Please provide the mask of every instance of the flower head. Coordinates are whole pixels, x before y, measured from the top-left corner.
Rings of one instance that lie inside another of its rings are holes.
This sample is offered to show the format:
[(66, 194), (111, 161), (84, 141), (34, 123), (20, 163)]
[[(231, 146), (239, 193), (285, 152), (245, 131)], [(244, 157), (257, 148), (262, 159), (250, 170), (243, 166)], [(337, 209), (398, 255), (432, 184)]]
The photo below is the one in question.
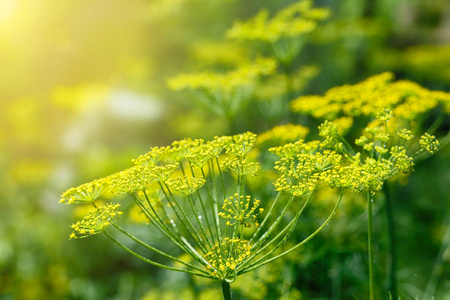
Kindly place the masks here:
[(117, 194), (132, 193), (144, 190), (149, 188), (152, 183), (156, 180), (156, 176), (153, 171), (155, 166), (149, 165), (137, 165), (133, 167), (120, 172), (115, 174), (112, 178), (111, 183), (111, 191)]
[(77, 203), (75, 204), (86, 203), (91, 203), (98, 199), (108, 188), (109, 184), (110, 177), (106, 177), (104, 178), (95, 180), (91, 182), (83, 184), (77, 187), (71, 188), (65, 191), (61, 196), (60, 203), (65, 203), (70, 204)]
[(260, 168), (260, 164), (256, 162), (249, 162), (245, 159), (241, 160), (237, 158), (233, 159), (227, 159), (223, 162), (222, 167), (224, 171), (228, 171), (238, 176), (255, 176), (259, 170)]
[(260, 200), (253, 200), (252, 202), (251, 196), (246, 196), (240, 195), (236, 193), (235, 195), (225, 199), (222, 208), (225, 212), (220, 212), (219, 214), (222, 218), (236, 221), (232, 223), (228, 220), (226, 224), (230, 226), (235, 224), (236, 222), (241, 225), (248, 227), (253, 226), (257, 227), (260, 225), (257, 221), (257, 214), (261, 213), (265, 210), (261, 208), (257, 210), (260, 204)]
[(328, 181), (332, 169), (340, 163), (341, 159), (341, 155), (336, 153), (337, 152), (327, 150), (322, 153), (318, 152), (314, 154), (299, 154), (295, 157), (287, 158), (281, 158), (276, 164), (275, 169), (279, 171), (281, 175), (274, 184), (277, 191), (284, 192), (300, 197), (311, 192), (323, 181)]
[(425, 134), (421, 136), (419, 143), (420, 143), (421, 150), (424, 150), (432, 154), (438, 150), (439, 146), (439, 142), (434, 135), (431, 135), (427, 133), (425, 133)]
[(206, 252), (205, 257), (210, 265), (208, 267), (211, 271), (213, 276), (222, 280), (226, 279), (230, 279), (235, 277), (235, 273), (234, 271), (244, 260), (247, 257), (251, 254), (251, 247), (248, 241), (237, 238), (230, 238), (226, 237), (219, 242), (215, 244), (213, 248), (207, 253)]
[(312, 8), (312, 1), (308, 0), (304, 0), (294, 3), (278, 12), (273, 18), (269, 19), (269, 12), (266, 10), (261, 10), (255, 17), (244, 22), (236, 22), (231, 29), (228, 30), (227, 37), (245, 40), (258, 40), (273, 43), (283, 38), (290, 38), (311, 32), (316, 28), (318, 21), (328, 18), (330, 11), (325, 8)]
[(105, 229), (117, 221), (117, 220), (123, 213), (119, 210), (120, 204), (109, 203), (109, 204), (90, 210), (89, 214), (80, 221), (76, 223), (71, 225), (71, 227), (74, 231), (70, 234), (70, 238), (83, 238), (103, 232)]
[(250, 132), (245, 133), (232, 136), (229, 142), (224, 145), (225, 150), (226, 154), (234, 155), (243, 158), (248, 154), (253, 147), (256, 140), (256, 134), (254, 134)]
[(189, 195), (193, 193), (203, 186), (206, 182), (206, 180), (202, 178), (194, 177), (188, 177), (184, 176), (186, 177), (182, 177), (172, 178), (170, 179), (166, 182), (169, 187), (170, 188), (181, 194), (185, 195)]

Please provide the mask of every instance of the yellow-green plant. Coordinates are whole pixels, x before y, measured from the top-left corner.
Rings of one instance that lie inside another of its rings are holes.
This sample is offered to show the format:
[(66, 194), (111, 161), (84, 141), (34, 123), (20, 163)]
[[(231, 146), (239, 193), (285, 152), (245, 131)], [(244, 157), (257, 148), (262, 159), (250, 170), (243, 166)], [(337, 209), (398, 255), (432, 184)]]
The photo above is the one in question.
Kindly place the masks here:
[[(362, 136), (355, 140), (355, 145), (362, 148), (366, 154), (368, 167), (373, 168), (372, 173), (380, 177), (378, 182), (383, 182), (391, 178), (393, 173), (410, 173), (413, 169), (414, 163), (419, 161), (434, 153), (440, 147), (437, 139), (432, 135), (450, 112), (450, 94), (440, 91), (431, 91), (413, 82), (406, 80), (394, 81), (394, 74), (387, 72), (372, 77), (360, 83), (332, 88), (322, 96), (316, 95), (301, 96), (291, 102), (291, 110), (296, 113), (308, 115), (320, 120), (333, 120), (334, 129), (328, 126), (325, 131), (320, 134), (329, 136), (329, 132), (334, 132), (335, 138), (330, 143), (335, 143), (344, 149), (352, 149), (343, 137), (353, 123), (364, 126)], [(396, 261), (393, 214), (389, 192), (384, 192), (386, 199), (386, 207), (388, 234), (388, 246), (390, 250), (390, 260), (388, 284), (388, 289), (394, 299), (396, 298), (395, 259)], [(372, 221), (372, 203), (368, 201), (369, 239), (369, 246), (370, 266), (372, 267), (371, 235)], [(371, 285), (371, 297), (373, 297), (373, 271), (371, 267), (370, 271)], [(450, 142), (450, 133), (442, 139), (442, 146)], [(381, 184), (378, 189), (375, 185), (370, 188), (372, 194), (381, 189)], [(353, 126), (353, 133), (360, 131)], [(429, 126), (427, 130), (422, 127)], [(420, 139), (414, 138), (421, 135)], [(367, 173), (369, 170), (361, 170)]]
[[(316, 29), (320, 21), (328, 18), (330, 14), (329, 8), (314, 8), (312, 0), (299, 0), (285, 7), (270, 18), (268, 10), (261, 10), (255, 17), (248, 20), (235, 22), (226, 33), (227, 40), (219, 43), (205, 42), (200, 42), (193, 49), (194, 57), (202, 59), (202, 66), (206, 62), (211, 62), (210, 71), (182, 74), (170, 78), (167, 82), (169, 88), (176, 91), (188, 90), (194, 94), (194, 98), (200, 102), (217, 115), (227, 121), (230, 133), (241, 132), (237, 129), (239, 122), (258, 123), (259, 119), (251, 120), (255, 113), (261, 115), (268, 127), (278, 124), (288, 116), (289, 112), (286, 108), (291, 97), (300, 93), (311, 79), (318, 75), (320, 68), (316, 65), (299, 65), (296, 61), (310, 33)], [(252, 113), (247, 112), (245, 108), (249, 102), (255, 100), (256, 104)], [(241, 120), (237, 117), (241, 115), (246, 115)]]
[[(70, 238), (84, 238), (94, 234), (103, 233), (120, 247), (141, 260), (156, 266), (221, 281), (225, 299), (231, 299), (230, 283), (238, 276), (263, 266), (297, 249), (321, 231), (331, 220), (342, 198), (345, 189), (367, 193), (369, 224), (369, 255), (372, 263), (371, 237), (372, 219), (372, 196), (381, 189), (386, 180), (398, 174), (412, 172), (415, 158), (423, 152), (434, 153), (440, 145), (434, 136), (426, 134), (421, 137), (419, 147), (411, 154), (413, 148), (404, 146), (414, 136), (407, 130), (398, 131), (398, 136), (390, 136), (388, 122), (392, 115), (390, 110), (385, 109), (378, 116), (379, 125), (367, 127), (362, 137), (355, 143), (361, 147), (359, 153), (340, 135), (336, 124), (326, 121), (319, 128), (321, 140), (306, 142), (301, 140), (268, 149), (279, 158), (274, 167), (279, 175), (274, 182), (275, 191), (273, 199), (257, 199), (258, 191), (250, 191), (247, 183), (249, 177), (259, 176), (260, 163), (252, 160), (251, 151), (258, 136), (249, 132), (237, 135), (217, 137), (210, 141), (186, 139), (178, 141), (167, 147), (154, 147), (147, 153), (134, 160), (134, 166), (125, 170), (66, 191), (62, 196), (61, 202), (93, 204), (93, 208), (86, 217), (72, 225), (73, 231)], [(135, 204), (148, 219), (150, 225), (163, 234), (176, 246), (194, 259), (195, 263), (182, 260), (175, 254), (169, 254), (148, 244), (117, 224), (119, 217), (125, 213), (118, 208), (122, 205), (114, 202), (99, 206), (98, 201), (106, 190), (118, 195), (129, 194)], [(299, 218), (312, 198), (314, 191), (323, 183), (342, 191), (331, 213), (319, 227), (305, 239), (286, 248), (282, 247), (296, 229)], [(123, 244), (115, 234), (122, 234), (147, 249), (184, 266), (184, 268), (150, 260)]]
[[(285, 144), (285, 148), (291, 148), (287, 157), (278, 147), (270, 150), (281, 157), (274, 168), (281, 174), (274, 184), (277, 192), (273, 199), (256, 199), (258, 191), (249, 191), (246, 178), (258, 176), (260, 165), (249, 154), (256, 140), (256, 135), (248, 132), (240, 135), (217, 137), (211, 141), (185, 139), (174, 143), (168, 147), (154, 147), (147, 153), (134, 160), (135, 166), (125, 170), (66, 191), (61, 198), (63, 203), (91, 204), (93, 208), (86, 217), (72, 225), (73, 231), (69, 238), (83, 238), (100, 233), (104, 234), (120, 247), (145, 262), (168, 269), (192, 274), (221, 281), (225, 299), (231, 299), (230, 283), (238, 276), (251, 271), (289, 253), (304, 244), (323, 229), (333, 216), (342, 196), (337, 201), (333, 210), (320, 227), (302, 241), (286, 249), (282, 247), (295, 229), (300, 216), (311, 199), (315, 189), (323, 182), (331, 184), (336, 181), (334, 169), (339, 166), (343, 156), (332, 150), (324, 150), (316, 143), (317, 147), (311, 148), (309, 143), (298, 141), (294, 144)], [(114, 195), (129, 194), (131, 199), (148, 219), (147, 225), (162, 233), (171, 242), (194, 259), (195, 264), (178, 258), (177, 253), (169, 254), (150, 245), (118, 225), (119, 218), (127, 212), (121, 209), (122, 203), (116, 202), (100, 205), (107, 190)], [(177, 263), (184, 268), (151, 260), (139, 254), (121, 242), (117, 234), (122, 234), (141, 246)]]
[(247, 41), (252, 41), (269, 45), (273, 55), (280, 61), (283, 66), (289, 69), (293, 60), (300, 52), (308, 34), (315, 30), (321, 20), (328, 18), (330, 14), (330, 10), (326, 8), (313, 8), (313, 1), (309, 0), (303, 0), (294, 3), (281, 10), (271, 18), (269, 18), (269, 11), (262, 9), (255, 17), (243, 22), (236, 22), (227, 32), (227, 37)]
[(442, 115), (438, 117), (436, 125), (432, 127), (432, 130), (436, 128), (442, 120), (443, 115), (450, 114), (450, 94), (440, 91), (432, 91), (425, 88), (414, 82), (407, 80), (394, 81), (394, 73), (387, 72), (373, 76), (359, 83), (352, 85), (346, 85), (330, 89), (323, 96), (313, 95), (301, 96), (291, 102), (291, 110), (296, 113), (310, 115), (320, 120), (333, 120), (344, 117), (352, 119), (359, 118), (373, 118), (383, 109), (387, 108), (391, 109), (394, 116), (390, 123), (396, 123), (398, 127), (390, 126), (394, 130), (406, 127), (414, 131), (420, 130), (425, 114), (438, 107)]
[(269, 58), (258, 58), (253, 62), (249, 63), (245, 63), (233, 70), (225, 73), (215, 72), (205, 72), (193, 74), (180, 74), (168, 80), (168, 86), (173, 90), (188, 90), (194, 93), (197, 99), (219, 116), (227, 119), (231, 125), (237, 113), (243, 110), (255, 91), (261, 76), (266, 76), (273, 73), (277, 65), (276, 60)]

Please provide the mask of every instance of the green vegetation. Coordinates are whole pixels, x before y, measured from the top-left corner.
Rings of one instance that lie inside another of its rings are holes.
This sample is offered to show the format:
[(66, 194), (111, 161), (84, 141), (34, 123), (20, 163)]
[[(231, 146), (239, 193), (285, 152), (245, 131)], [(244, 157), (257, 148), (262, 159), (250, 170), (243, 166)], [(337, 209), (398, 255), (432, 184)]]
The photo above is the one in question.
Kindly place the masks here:
[(448, 186), (450, 155), (450, 107), (447, 2), (441, 1), (309, 1), (184, 0), (65, 2), (7, 0), (0, 3), (0, 108), (0, 177), (2, 181), (0, 223), (0, 299), (432, 299), (446, 299), (449, 288), (450, 218)]

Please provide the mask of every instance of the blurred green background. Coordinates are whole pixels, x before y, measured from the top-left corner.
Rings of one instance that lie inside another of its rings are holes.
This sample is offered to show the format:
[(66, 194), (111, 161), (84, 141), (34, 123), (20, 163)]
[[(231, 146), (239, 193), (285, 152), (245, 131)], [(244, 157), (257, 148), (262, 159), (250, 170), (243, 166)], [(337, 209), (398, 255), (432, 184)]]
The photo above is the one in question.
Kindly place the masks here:
[[(126, 168), (132, 159), (153, 146), (162, 146), (184, 137), (205, 138), (228, 133), (226, 121), (212, 114), (185, 93), (169, 91), (165, 81), (179, 73), (208, 69), (206, 45), (209, 41), (221, 41), (235, 20), (244, 20), (253, 16), (262, 6), (274, 12), (293, 1), (195, 0), (92, 0), (88, 1), (16, 0), (0, 0), (0, 277), (0, 299), (180, 299), (180, 295), (198, 295), (199, 299), (215, 299), (219, 287), (208, 282), (156, 269), (134, 259), (101, 236), (84, 240), (69, 241), (69, 225), (78, 217), (66, 206), (58, 203), (59, 195), (67, 188)], [(311, 35), (296, 64), (318, 66), (319, 73), (302, 89), (301, 94), (322, 94), (331, 87), (354, 83), (384, 71), (393, 71), (399, 79), (409, 79), (431, 89), (450, 91), (450, 2), (443, 0), (326, 0), (314, 2), (316, 6), (328, 6), (333, 15)], [(265, 269), (263, 273), (280, 274), (275, 278), (262, 274), (244, 277), (236, 285), (236, 299), (353, 299), (353, 294), (364, 299), (366, 282), (364, 221), (357, 221), (365, 208), (357, 207), (342, 211), (348, 215), (336, 220), (299, 255), (275, 270)], [(416, 167), (416, 172), (397, 191), (396, 210), (399, 293), (404, 300), (420, 298), (429, 280), (450, 222), (450, 152), (448, 148)], [(448, 247), (440, 266), (436, 299), (450, 299), (450, 252)], [(258, 133), (268, 129), (268, 124), (243, 124), (236, 131), (252, 130)], [(375, 248), (378, 253), (385, 251), (385, 241), (380, 239)], [(449, 131), (448, 119), (443, 125), (440, 133)], [(385, 277), (381, 266), (380, 281)], [(379, 223), (379, 233), (386, 229)]]

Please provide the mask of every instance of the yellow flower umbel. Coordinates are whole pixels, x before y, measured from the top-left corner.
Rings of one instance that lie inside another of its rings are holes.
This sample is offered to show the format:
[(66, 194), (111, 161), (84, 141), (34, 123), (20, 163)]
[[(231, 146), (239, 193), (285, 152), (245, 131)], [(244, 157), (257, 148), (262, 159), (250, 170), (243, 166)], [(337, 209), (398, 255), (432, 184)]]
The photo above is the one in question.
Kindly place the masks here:
[(193, 74), (181, 74), (169, 79), (167, 83), (170, 89), (178, 91), (183, 90), (189, 90), (195, 93), (196, 98), (211, 109), (215, 113), (219, 116), (233, 117), (246, 105), (254, 91), (258, 81), (261, 76), (272, 74), (276, 68), (277, 64), (275, 60), (270, 58), (257, 58), (254, 62), (243, 64), (234, 70), (224, 73), (208, 72)]
[(89, 214), (80, 221), (76, 223), (71, 225), (71, 227), (74, 231), (70, 234), (70, 238), (83, 238), (103, 232), (107, 228), (111, 225), (115, 223), (117, 220), (123, 213), (119, 210), (120, 204), (109, 203), (109, 204), (90, 210)]
[[(91, 203), (94, 207), (85, 218), (72, 225), (73, 231), (70, 238), (81, 238), (102, 232), (117, 245), (135, 257), (155, 266), (222, 281), (225, 286), (241, 275), (282, 256), (296, 249), (319, 232), (330, 220), (340, 202), (340, 197), (330, 215), (321, 226), (302, 242), (286, 250), (281, 248), (295, 229), (299, 217), (309, 200), (305, 200), (320, 182), (329, 180), (331, 171), (340, 160), (340, 156), (332, 151), (320, 149), (320, 142), (297, 142), (276, 152), (285, 153), (289, 152), (289, 156), (281, 158), (276, 167), (282, 174), (276, 185), (279, 192), (274, 191), (272, 185), (264, 184), (264, 189), (273, 189), (263, 193), (258, 190), (250, 191), (248, 179), (259, 177), (260, 163), (249, 159), (257, 156), (250, 154), (257, 139), (256, 133), (246, 132), (239, 135), (216, 137), (211, 142), (198, 139), (185, 139), (174, 142), (169, 147), (154, 147), (147, 153), (133, 160), (134, 166), (98, 181), (84, 185), (63, 194), (64, 202)], [(127, 193), (133, 204), (124, 206), (132, 209), (125, 212), (132, 217), (138, 216), (139, 222), (127, 227), (150, 225), (172, 244), (192, 258), (189, 262), (155, 248), (115, 223), (120, 215), (119, 204), (109, 204), (97, 207), (98, 203), (94, 203), (101, 193), (100, 188), (112, 190), (114, 197), (119, 197), (125, 202)], [(122, 243), (122, 238), (129, 239), (148, 250), (175, 262), (177, 267), (156, 262), (137, 253), (139, 247), (130, 248)], [(271, 208), (263, 215), (262, 220), (258, 220), (259, 215), (263, 214), (267, 205)], [(285, 251), (271, 255), (279, 249)], [(122, 235), (121, 239), (116, 239), (115, 235)], [(144, 223), (142, 217), (148, 219)], [(219, 204), (219, 199), (225, 200)]]
[[(431, 91), (413, 82), (405, 80), (395, 81), (393, 73), (382, 73), (355, 85), (347, 85), (333, 88), (326, 92), (324, 96), (311, 95), (299, 97), (291, 102), (291, 109), (293, 112), (310, 115), (318, 119), (322, 119), (333, 120), (341, 117), (354, 118), (361, 116), (375, 117), (381, 111), (385, 109), (391, 109), (394, 118), (391, 122), (392, 131), (396, 132), (406, 126), (414, 126), (416, 120), (424, 114), (440, 105), (445, 109), (449, 102), (450, 94), (439, 91)], [(392, 125), (397, 123), (397, 127)]]
[(293, 143), (289, 143), (282, 146), (275, 147), (269, 148), (270, 152), (282, 158), (291, 158), (301, 153), (302, 154), (307, 153), (311, 154), (316, 152), (320, 148), (321, 142), (317, 140), (309, 142), (305, 142), (302, 139)]
[(184, 176), (186, 177), (180, 177), (174, 178), (167, 180), (167, 186), (173, 190), (179, 193), (187, 196), (188, 195), (192, 194), (205, 184), (206, 181), (202, 178), (194, 177), (188, 177)]
[[(257, 214), (264, 211), (263, 207), (256, 211), (260, 204), (260, 200), (251, 200), (251, 196), (240, 196), (237, 193), (233, 196), (225, 199), (222, 208), (225, 212), (220, 212), (218, 216), (228, 220), (225, 225), (230, 226), (237, 224), (241, 226), (249, 227), (253, 226), (257, 227), (260, 225), (257, 221)], [(234, 220), (235, 222), (230, 222), (229, 220)]]
[(425, 150), (431, 154), (433, 154), (437, 151), (439, 146), (439, 142), (436, 138), (436, 137), (427, 133), (426, 133), (422, 136), (421, 137), (419, 142), (420, 144), (421, 150)]
[(260, 168), (260, 164), (256, 162), (249, 162), (245, 159), (241, 160), (237, 158), (233, 160), (227, 159), (223, 162), (222, 167), (224, 171), (228, 171), (238, 176), (255, 176), (259, 170)]
[(208, 268), (212, 270), (212, 275), (217, 278), (224, 280), (234, 280), (236, 277), (236, 268), (243, 262), (246, 257), (250, 255), (251, 247), (248, 241), (237, 238), (224, 238), (220, 243), (216, 243), (214, 246), (205, 256), (209, 263)]
[(227, 31), (227, 37), (241, 40), (260, 41), (272, 44), (275, 56), (284, 64), (290, 63), (300, 50), (302, 43), (301, 37), (313, 31), (317, 26), (318, 22), (329, 17), (331, 11), (326, 8), (312, 8), (313, 2), (310, 0), (301, 0), (290, 5), (278, 12), (276, 15), (269, 19), (269, 12), (266, 10), (262, 10), (253, 18), (243, 22), (237, 22)]
[(224, 144), (225, 153), (228, 154), (237, 156), (241, 158), (245, 158), (246, 156), (254, 146), (256, 139), (256, 134), (249, 132), (232, 136), (229, 142)]
[(120, 172), (116, 174), (112, 177), (111, 184), (111, 191), (115, 193), (121, 194), (126, 193), (132, 193), (144, 190), (149, 188), (152, 183), (156, 180), (156, 176), (153, 171), (154, 167), (152, 166), (136, 166)]
[(85, 204), (92, 203), (100, 197), (106, 190), (109, 186), (109, 184), (111, 177), (99, 179), (88, 183), (83, 184), (77, 187), (71, 188), (64, 192), (61, 196), (60, 203), (75, 204)]
[(341, 155), (333, 151), (326, 150), (322, 153), (318, 152), (313, 154), (298, 154), (289, 158), (283, 157), (278, 161), (276, 163), (275, 169), (279, 171), (281, 175), (274, 184), (277, 191), (288, 193), (300, 197), (313, 192), (320, 183), (324, 181), (328, 181), (331, 170), (341, 162)]

